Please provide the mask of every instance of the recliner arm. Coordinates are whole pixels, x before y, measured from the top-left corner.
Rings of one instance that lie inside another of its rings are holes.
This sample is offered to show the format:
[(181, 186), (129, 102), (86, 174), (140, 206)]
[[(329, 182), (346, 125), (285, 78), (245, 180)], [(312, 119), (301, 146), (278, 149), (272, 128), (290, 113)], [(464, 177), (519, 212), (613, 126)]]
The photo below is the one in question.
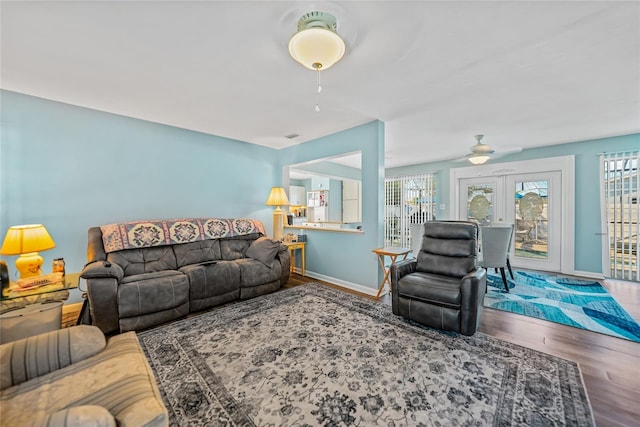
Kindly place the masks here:
[(399, 304), (398, 305), (399, 300), (398, 283), (402, 277), (412, 273), (416, 271), (417, 263), (417, 259), (406, 259), (393, 264), (390, 268), (391, 288), (392, 308), (394, 314), (398, 315), (400, 314), (398, 310)]
[(391, 278), (392, 288), (396, 289), (396, 285), (401, 278), (406, 275), (411, 273), (416, 272), (417, 260), (413, 259), (408, 259), (397, 262), (390, 267), (390, 272)]
[(460, 309), (461, 319), (460, 323), (461, 327), (461, 333), (467, 335), (471, 335), (476, 331), (480, 316), (479, 316), (486, 290), (486, 269), (479, 267), (470, 272), (461, 279), (460, 291), (461, 293), (461, 305)]
[(81, 273), (81, 277), (84, 279), (97, 278), (115, 278), (119, 282), (123, 279), (124, 275), (124, 271), (120, 265), (107, 261), (95, 261), (85, 265)]

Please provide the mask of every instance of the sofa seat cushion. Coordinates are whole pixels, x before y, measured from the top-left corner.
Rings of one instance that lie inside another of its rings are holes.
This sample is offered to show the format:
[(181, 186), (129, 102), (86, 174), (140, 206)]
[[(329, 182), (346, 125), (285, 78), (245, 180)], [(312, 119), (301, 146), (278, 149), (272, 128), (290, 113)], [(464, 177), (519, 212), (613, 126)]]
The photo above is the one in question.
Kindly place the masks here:
[(38, 424), (56, 412), (74, 406), (94, 405), (106, 408), (116, 420), (118, 426), (168, 426), (168, 415), (156, 386), (155, 379), (134, 333), (130, 332), (112, 337), (108, 340), (106, 348), (98, 354), (76, 363), (1, 391), (0, 400), (2, 407), (2, 425), (13, 426), (22, 426)]
[(415, 272), (402, 277), (397, 284), (399, 296), (406, 297), (437, 305), (442, 305), (459, 308), (461, 303), (460, 279), (454, 277), (450, 277), (427, 273)]
[(250, 258), (235, 260), (240, 269), (240, 288), (257, 286), (280, 280), (281, 270), (281, 266), (279, 262), (274, 262), (272, 266), (269, 267), (257, 260)]
[(118, 311), (120, 318), (133, 317), (175, 308), (187, 303), (189, 299), (189, 284), (187, 276), (176, 270), (148, 273), (125, 277), (118, 287), (117, 294)]

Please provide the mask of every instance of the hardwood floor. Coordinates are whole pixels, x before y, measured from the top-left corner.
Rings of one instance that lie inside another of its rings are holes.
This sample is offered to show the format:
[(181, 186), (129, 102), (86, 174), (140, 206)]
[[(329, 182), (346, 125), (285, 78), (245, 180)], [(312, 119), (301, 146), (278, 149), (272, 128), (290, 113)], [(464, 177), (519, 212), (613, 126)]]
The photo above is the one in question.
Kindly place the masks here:
[[(479, 331), (506, 341), (577, 362), (580, 366), (597, 425), (617, 427), (636, 427), (640, 425), (640, 344), (629, 341), (554, 323), (492, 309), (484, 308)], [(629, 282), (608, 280), (603, 284), (608, 290), (635, 319), (640, 320), (640, 284)], [(293, 274), (284, 289), (314, 281), (356, 295), (375, 300), (373, 297), (348, 290), (333, 284)], [(74, 324), (80, 309), (80, 304), (66, 305), (63, 311), (63, 323)], [(380, 297), (379, 303), (391, 305), (389, 294)]]

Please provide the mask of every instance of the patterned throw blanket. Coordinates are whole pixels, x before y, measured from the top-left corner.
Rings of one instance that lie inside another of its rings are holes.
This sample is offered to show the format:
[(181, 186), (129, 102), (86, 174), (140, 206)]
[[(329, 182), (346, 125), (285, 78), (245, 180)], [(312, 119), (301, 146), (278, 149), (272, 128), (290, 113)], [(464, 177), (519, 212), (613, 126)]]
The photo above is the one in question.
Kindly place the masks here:
[(214, 239), (259, 233), (266, 235), (263, 223), (259, 220), (243, 219), (195, 218), (186, 218), (182, 219), (142, 221), (104, 225), (100, 227), (102, 232), (104, 249), (107, 253), (127, 249), (142, 248), (192, 242), (203, 240)]

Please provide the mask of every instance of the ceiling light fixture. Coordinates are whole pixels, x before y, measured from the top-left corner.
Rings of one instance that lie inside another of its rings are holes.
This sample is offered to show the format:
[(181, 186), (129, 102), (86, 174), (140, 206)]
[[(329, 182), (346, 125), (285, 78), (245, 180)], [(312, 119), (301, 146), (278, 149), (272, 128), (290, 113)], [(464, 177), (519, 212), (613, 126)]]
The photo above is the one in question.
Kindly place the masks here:
[(468, 158), (469, 162), (475, 165), (480, 165), (486, 163), (490, 158), (490, 154), (494, 154), (494, 150), (488, 145), (483, 143), (482, 142), (484, 135), (474, 135), (477, 142), (471, 149), (472, 153)]
[(475, 165), (479, 165), (483, 164), (491, 158), (487, 155), (480, 154), (471, 155), (468, 159), (469, 162)]
[[(337, 27), (336, 17), (325, 12), (313, 11), (302, 16), (299, 20), (297, 26), (298, 32), (291, 37), (289, 44), (289, 52), (292, 58), (307, 68), (317, 72), (317, 80), (316, 97), (322, 91), (320, 71), (328, 69), (342, 58), (346, 49), (345, 41), (336, 33)], [(315, 111), (320, 112), (319, 103), (316, 102)]]

